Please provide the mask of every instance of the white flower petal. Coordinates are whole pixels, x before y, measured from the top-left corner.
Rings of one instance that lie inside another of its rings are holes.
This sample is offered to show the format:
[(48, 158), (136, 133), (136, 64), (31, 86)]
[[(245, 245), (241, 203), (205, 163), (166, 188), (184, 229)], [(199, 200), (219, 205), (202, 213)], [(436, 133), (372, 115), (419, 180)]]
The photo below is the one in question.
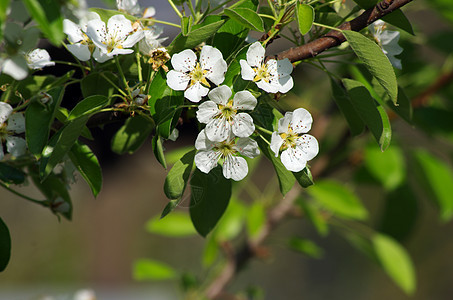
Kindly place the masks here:
[(286, 93), (293, 88), (294, 84), (293, 79), (291, 76), (283, 76), (278, 79), (280, 87), (279, 90), (279, 92), (284, 93)]
[(196, 153), (194, 160), (196, 165), (198, 169), (204, 173), (209, 173), (212, 169), (216, 167), (220, 156), (220, 153), (210, 150), (212, 151), (200, 151)]
[(25, 154), (27, 149), (26, 142), (23, 138), (11, 136), (7, 136), (6, 138), (6, 142), (7, 152), (8, 152), (14, 157), (18, 157)]
[(187, 74), (173, 70), (170, 70), (167, 74), (167, 84), (171, 89), (176, 90), (185, 90), (189, 84), (190, 78)]
[(112, 57), (116, 55), (123, 54), (130, 54), (134, 52), (134, 50), (132, 49), (116, 48), (115, 48), (109, 53), (106, 54), (111, 57)]
[(15, 133), (21, 133), (25, 132), (25, 118), (23, 114), (24, 113), (13, 113), (8, 119), (8, 121), (7, 130), (11, 131)]
[(219, 113), (219, 110), (217, 104), (212, 101), (207, 101), (199, 105), (196, 115), (199, 122), (202, 123), (206, 124)]
[(126, 39), (126, 38), (133, 30), (131, 21), (127, 19), (124, 15), (120, 14), (110, 17), (107, 23), (107, 31), (109, 36), (114, 38), (117, 41), (121, 40), (122, 41)]
[(122, 47), (126, 48), (130, 48), (132, 47), (144, 37), (144, 31), (140, 30), (141, 31), (137, 31), (127, 37), (123, 43), (122, 42)]
[(97, 13), (93, 12), (86, 12), (80, 20), (79, 23), (80, 27), (84, 33), (85, 32), (87, 31), (87, 23), (92, 20), (101, 20), (100, 16)]
[(249, 137), (255, 130), (255, 126), (252, 118), (249, 114), (245, 113), (240, 113), (235, 116), (234, 116), (232, 124), (232, 130), (235, 135), (239, 137)]
[(201, 85), (200, 82), (197, 82), (186, 90), (184, 93), (185, 98), (193, 102), (199, 102), (203, 96), (206, 96), (209, 90), (209, 89)]
[(256, 67), (261, 65), (264, 59), (265, 53), (265, 49), (261, 44), (260, 42), (254, 42), (249, 48), (246, 55), (248, 64), (253, 67)]
[(303, 134), (296, 142), (296, 149), (297, 153), (302, 152), (305, 154), (303, 156), (306, 161), (308, 161), (314, 158), (319, 152), (319, 146), (317, 141), (316, 138), (311, 135), (307, 134)]
[(229, 137), (231, 130), (231, 126), (229, 122), (224, 118), (226, 117), (221, 116), (221, 117), (213, 119), (211, 119), (209, 123), (206, 125), (205, 130), (207, 138), (212, 141), (219, 142), (224, 141)]
[(228, 179), (232, 179), (236, 181), (239, 181), (246, 177), (246, 176), (248, 172), (248, 166), (246, 161), (244, 158), (230, 155), (224, 159), (223, 166), (223, 173), (224, 177)]
[(281, 137), (277, 132), (273, 132), (271, 138), (270, 149), (275, 153), (275, 157), (278, 157), (280, 149), (284, 142), (284, 141)]
[(99, 48), (96, 48), (93, 53), (93, 57), (97, 62), (102, 63), (109, 60), (113, 58), (113, 56), (109, 56), (101, 51)]
[(292, 115), (291, 126), (294, 132), (299, 134), (308, 132), (311, 128), (311, 127), (313, 120), (311, 115), (306, 109), (302, 108), (295, 109)]
[(241, 75), (243, 80), (253, 80), (256, 75), (255, 71), (252, 68), (245, 60), (240, 60), (241, 70)]
[(105, 43), (107, 43), (107, 32), (105, 23), (99, 19), (94, 19), (89, 21), (88, 20), (86, 33), (96, 46), (100, 48), (103, 53), (107, 53), (107, 48)]
[(68, 19), (64, 19), (63, 22), (63, 32), (67, 35), (68, 39), (71, 43), (76, 43), (84, 39), (83, 33), (82, 32), (80, 26), (76, 24), (72, 21)]
[(256, 82), (257, 86), (261, 89), (269, 93), (277, 93), (279, 90), (280, 86), (277, 82), (277, 85), (274, 81), (274, 83), (267, 83), (267, 82), (263, 80), (259, 80), (261, 81)]
[(248, 137), (244, 138), (239, 138), (236, 143), (234, 147), (241, 154), (248, 157), (253, 158), (257, 157), (260, 153), (260, 151), (258, 145), (256, 141)]
[(171, 59), (171, 63), (174, 69), (174, 70), (185, 73), (191, 71), (195, 67), (197, 60), (197, 58), (195, 54), (192, 50), (188, 49), (185, 50), (179, 53), (173, 55)]
[(208, 98), (217, 104), (223, 105), (225, 106), (228, 102), (232, 95), (232, 91), (231, 90), (228, 86), (224, 85), (218, 87), (211, 90), (208, 95)]
[(305, 158), (304, 152), (296, 149), (291, 148), (287, 148), (289, 149), (284, 150), (281, 155), (281, 160), (284, 166), (290, 171), (294, 172), (298, 172), (304, 169), (306, 165), (307, 161)]
[(33, 69), (40, 69), (47, 66), (51, 66), (55, 65), (55, 63), (49, 60), (51, 59), (49, 54), (45, 49), (41, 49), (37, 48), (30, 52), (26, 55), (27, 62), (29, 67)]
[(214, 66), (209, 69), (205, 76), (207, 78), (216, 85), (220, 85), (224, 80), (225, 78), (225, 74), (227, 70), (227, 66), (226, 62), (222, 59), (219, 59), (214, 65)]
[(257, 103), (257, 99), (248, 91), (240, 91), (235, 94), (235, 95), (233, 99), (233, 108), (237, 110), (252, 110), (256, 107)]
[(391, 55), (387, 55), (387, 56), (393, 67), (394, 67), (398, 69), (402, 69), (402, 67), (401, 60)]
[(179, 136), (179, 130), (175, 128), (174, 128), (170, 135), (169, 135), (168, 139), (172, 141), (176, 141)]
[(215, 146), (215, 142), (210, 141), (207, 137), (204, 129), (200, 131), (195, 142), (195, 148), (198, 150), (210, 150)]
[(6, 74), (10, 75), (12, 77), (17, 80), (22, 80), (26, 78), (28, 74), (29, 69), (26, 61), (25, 58), (19, 55), (16, 55), (12, 57), (5, 60), (1, 66), (1, 71)]
[(0, 127), (3, 123), (7, 122), (6, 121), (10, 116), (13, 110), (12, 106), (9, 104), (4, 102), (0, 102)]
[(156, 12), (155, 8), (151, 6), (150, 6), (146, 8), (145, 9), (143, 13), (143, 18), (150, 18), (154, 16)]
[(291, 122), (293, 117), (293, 113), (291, 112), (286, 112), (284, 117), (279, 119), (278, 124), (278, 133), (286, 133)]
[(69, 52), (70, 52), (78, 59), (82, 61), (86, 61), (90, 59), (91, 55), (88, 45), (79, 43), (75, 44), (70, 44), (66, 45)]
[(202, 68), (203, 69), (208, 70), (214, 67), (218, 60), (223, 60), (223, 56), (220, 50), (209, 45), (206, 45), (202, 47), (200, 55), (200, 64)]

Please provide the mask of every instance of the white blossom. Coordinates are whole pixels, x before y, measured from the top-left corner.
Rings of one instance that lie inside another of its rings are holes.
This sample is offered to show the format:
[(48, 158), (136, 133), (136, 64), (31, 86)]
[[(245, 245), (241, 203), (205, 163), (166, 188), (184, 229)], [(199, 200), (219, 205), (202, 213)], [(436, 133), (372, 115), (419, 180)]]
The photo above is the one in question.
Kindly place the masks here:
[(221, 84), (224, 80), (227, 68), (227, 64), (223, 58), (222, 54), (219, 50), (208, 45), (205, 45), (201, 51), (199, 63), (197, 60), (197, 56), (192, 50), (188, 49), (173, 55), (171, 62), (174, 69), (168, 72), (167, 77), (167, 85), (174, 90), (185, 90), (184, 97), (193, 102), (199, 102), (203, 96), (206, 96), (212, 84), (217, 85)]
[(304, 169), (307, 162), (315, 157), (319, 151), (319, 147), (316, 138), (306, 133), (310, 130), (313, 120), (311, 114), (306, 110), (302, 108), (298, 108), (292, 112), (287, 112), (284, 117), (279, 120), (278, 127), (278, 131), (272, 134), (270, 149), (274, 152), (277, 158), (281, 151), (281, 160), (283, 164), (289, 171), (298, 172)]
[(37, 48), (30, 52), (25, 55), (26, 60), (29, 67), (29, 68), (34, 69), (40, 69), (47, 66), (54, 66), (56, 62), (52, 62), (49, 54), (45, 49), (41, 49)]
[[(105, 54), (110, 58), (119, 54), (128, 54), (133, 53), (134, 49), (129, 49), (134, 46), (143, 36), (143, 30), (134, 31), (131, 21), (125, 18), (124, 15), (114, 15), (108, 20), (107, 25), (102, 21), (97, 19), (91, 20), (87, 23), (87, 29), (86, 34), (100, 50), (100, 54)], [(93, 54), (94, 58), (98, 58), (95, 50)]]
[(275, 93), (279, 92), (284, 93), (288, 92), (294, 85), (292, 77), (290, 75), (293, 69), (291, 62), (287, 58), (280, 60), (271, 59), (264, 63), (265, 55), (265, 49), (260, 42), (254, 42), (249, 48), (246, 55), (247, 60), (240, 60), (242, 78), (245, 80), (250, 80), (256, 83), (258, 87), (269, 93)]
[(142, 54), (146, 55), (150, 55), (151, 52), (156, 49), (162, 47), (161, 43), (167, 39), (167, 37), (161, 38), (158, 37), (163, 33), (163, 28), (159, 26), (150, 26), (152, 27), (147, 27), (143, 28), (143, 37), (139, 42), (139, 50)]
[(75, 23), (68, 19), (63, 19), (63, 29), (64, 33), (68, 36), (68, 39), (71, 44), (67, 44), (67, 48), (78, 60), (85, 61), (89, 60), (93, 52), (97, 53), (93, 57), (100, 62), (104, 62), (112, 58), (100, 52), (99, 48), (96, 47), (92, 40), (88, 37), (87, 32), (87, 25), (89, 21), (94, 20), (101, 20), (100, 16), (94, 12), (89, 12), (80, 21), (79, 26)]
[(388, 58), (391, 63), (395, 68), (402, 69), (401, 60), (394, 56), (401, 54), (404, 49), (398, 45), (398, 43), (400, 36), (400, 31), (394, 31), (386, 30), (386, 25), (384, 21), (378, 20), (368, 27), (371, 33), (372, 33), (377, 43), (381, 48), (384, 53)]
[(124, 11), (133, 15), (136, 15), (140, 13), (141, 9), (138, 3), (138, 0), (116, 0), (116, 2), (118, 10), (123, 11)]
[(15, 79), (16, 80), (22, 80), (26, 78), (28, 74), (29, 71), (27, 62), (24, 56), (22, 55), (16, 54), (16, 55), (4, 59), (0, 59), (0, 73), (4, 73), (9, 75)]
[(228, 179), (232, 179), (236, 181), (242, 180), (248, 173), (248, 166), (246, 161), (241, 155), (253, 158), (260, 154), (257, 142), (248, 137), (235, 139), (232, 135), (222, 142), (214, 142), (209, 140), (206, 135), (205, 130), (202, 130), (196, 139), (195, 146), (198, 151), (195, 157), (195, 163), (198, 169), (204, 173), (209, 173), (214, 167), (215, 169), (220, 159), (222, 162), (222, 168), (224, 177)]
[(255, 128), (252, 117), (247, 113), (237, 111), (244, 110), (253, 110), (257, 103), (256, 98), (248, 91), (241, 91), (236, 93), (231, 100), (232, 93), (231, 89), (226, 85), (222, 85), (210, 91), (208, 95), (209, 100), (200, 105), (197, 112), (197, 118), (199, 122), (207, 124), (205, 130), (207, 136), (209, 140), (218, 142), (226, 140), (232, 134), (239, 137), (248, 137), (254, 132)]
[(75, 295), (74, 296), (74, 300), (96, 300), (96, 296), (94, 292), (94, 291), (88, 289), (85, 289), (77, 291)]
[(25, 116), (21, 113), (14, 113), (12, 108), (9, 104), (4, 102), (0, 102), (0, 160), (2, 160), (4, 156), (4, 152), (2, 144), (4, 142), (6, 142), (6, 149), (13, 157), (17, 157), (25, 154), (26, 150), (26, 141), (20, 137), (14, 136), (14, 134), (20, 134), (25, 132)]

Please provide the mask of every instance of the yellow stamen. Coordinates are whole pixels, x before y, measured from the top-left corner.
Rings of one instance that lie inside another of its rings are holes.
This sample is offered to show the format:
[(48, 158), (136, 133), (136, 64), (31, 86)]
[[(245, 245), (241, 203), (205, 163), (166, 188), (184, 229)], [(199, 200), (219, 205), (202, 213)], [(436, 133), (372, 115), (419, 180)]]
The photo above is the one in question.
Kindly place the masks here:
[(205, 77), (205, 76), (208, 72), (208, 70), (206, 70), (202, 69), (199, 63), (197, 63), (193, 70), (189, 73), (190, 78), (191, 76), (191, 80), (190, 84), (191, 86), (198, 82), (200, 82), (204, 85), (208, 87), (210, 87), (210, 85)]

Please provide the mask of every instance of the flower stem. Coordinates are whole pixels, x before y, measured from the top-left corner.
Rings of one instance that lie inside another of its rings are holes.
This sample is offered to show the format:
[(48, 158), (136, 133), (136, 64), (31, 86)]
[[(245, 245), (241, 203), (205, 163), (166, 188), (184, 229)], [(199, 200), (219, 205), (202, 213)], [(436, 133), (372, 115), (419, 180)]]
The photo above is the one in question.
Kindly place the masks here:
[[(165, 21), (154, 19), (153, 18), (153, 22), (162, 24), (172, 26), (177, 28), (181, 28), (181, 26), (177, 24)], [(144, 19), (146, 20), (147, 20), (149, 19)], [(139, 19), (142, 20), (143, 20), (143, 19)]]
[(157, 71), (155, 71), (150, 68), (149, 68), (150, 70), (148, 74), (148, 78), (145, 89), (145, 92), (148, 96), (149, 94), (149, 90), (153, 79), (156, 72)]
[(118, 56), (115, 56), (115, 62), (117, 66), (117, 68), (120, 74), (120, 76), (122, 79), (124, 87), (125, 88), (127, 93), (126, 93), (130, 98), (131, 99), (133, 98), (131, 94), (131, 92), (126, 79), (123, 71), (121, 66), (119, 62)]
[(124, 91), (108, 78), (105, 74), (101, 73), (99, 73), (100, 75), (114, 87), (125, 97), (127, 97), (127, 95)]
[(81, 71), (86, 70), (91, 71), (91, 68), (86, 66), (83, 66), (83, 65), (70, 62), (62, 61), (58, 61), (54, 60), (52, 61), (58, 64), (63, 64), (71, 66), (79, 67), (83, 70)]
[(259, 133), (258, 134), (261, 138), (264, 142), (265, 141), (270, 147), (270, 142), (262, 135)]
[(338, 28), (322, 24), (314, 22), (313, 21), (313, 25), (329, 29), (337, 31), (342, 32), (342, 30)]
[(136, 56), (138, 72), (138, 76), (139, 82), (142, 82), (143, 80), (142, 71), (140, 55), (138, 48), (137, 46), (136, 53), (135, 52)]
[(173, 9), (177, 14), (179, 17), (180, 18), (182, 18), (183, 17), (179, 10), (178, 10), (176, 6), (173, 2), (172, 0), (168, 0), (169, 3)]
[(273, 132), (260, 126), (255, 124), (255, 128), (261, 131), (262, 132), (272, 135), (273, 133)]
[(18, 196), (31, 202), (45, 206), (45, 200), (37, 200), (23, 194), (12, 189), (8, 186), (2, 182), (0, 182), (0, 186), (1, 186), (12, 193)]

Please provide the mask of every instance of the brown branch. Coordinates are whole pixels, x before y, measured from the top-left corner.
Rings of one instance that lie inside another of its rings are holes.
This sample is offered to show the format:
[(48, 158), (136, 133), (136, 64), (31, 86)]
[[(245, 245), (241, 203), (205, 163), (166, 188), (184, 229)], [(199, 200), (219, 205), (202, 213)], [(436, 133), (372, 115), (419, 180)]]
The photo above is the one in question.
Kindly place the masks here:
[[(284, 51), (280, 53), (275, 57), (278, 59), (288, 58), (292, 62), (294, 62), (313, 57), (326, 50), (339, 45), (343, 43), (346, 39), (340, 31), (332, 30), (323, 36), (307, 44)], [(392, 0), (394, 1), (384, 0), (373, 7), (367, 10), (354, 19), (339, 26), (338, 29), (343, 30), (359, 31), (371, 24), (377, 20), (412, 1), (413, 0)]]
[(453, 80), (453, 71), (450, 71), (450, 72), (443, 74), (432, 84), (423, 92), (417, 97), (412, 100), (412, 105), (414, 108), (417, 107), (425, 106), (428, 102), (433, 94), (434, 94), (439, 90), (451, 83)]

